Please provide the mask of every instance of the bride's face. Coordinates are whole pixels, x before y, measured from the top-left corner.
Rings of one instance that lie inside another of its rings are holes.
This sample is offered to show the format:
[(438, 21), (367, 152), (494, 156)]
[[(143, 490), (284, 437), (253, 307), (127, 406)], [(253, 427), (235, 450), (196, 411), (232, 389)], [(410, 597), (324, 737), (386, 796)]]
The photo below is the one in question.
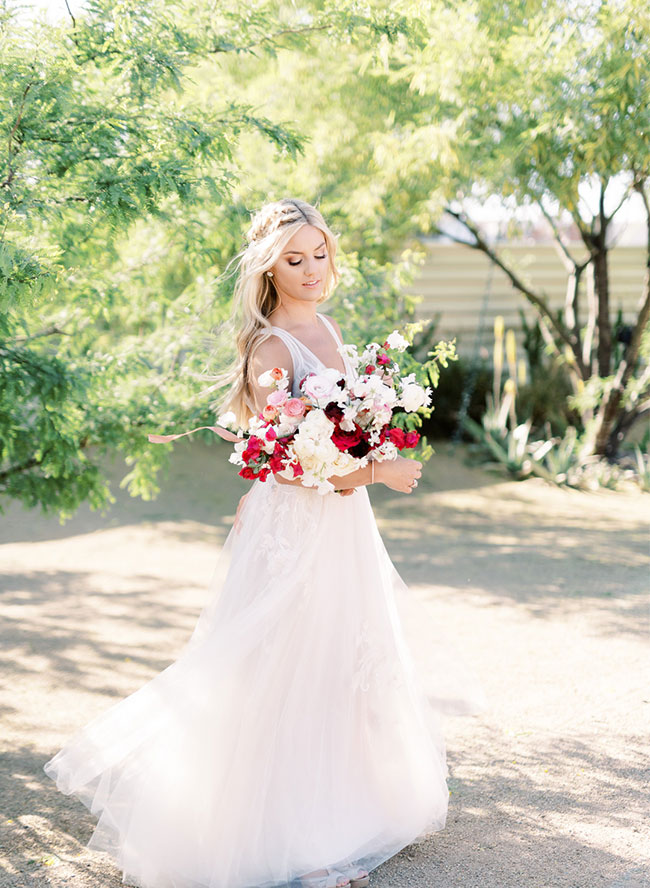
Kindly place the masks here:
[(321, 296), (328, 270), (328, 257), (325, 238), (321, 230), (311, 225), (304, 225), (288, 242), (276, 264), (271, 269), (276, 288), (282, 298), (313, 302)]

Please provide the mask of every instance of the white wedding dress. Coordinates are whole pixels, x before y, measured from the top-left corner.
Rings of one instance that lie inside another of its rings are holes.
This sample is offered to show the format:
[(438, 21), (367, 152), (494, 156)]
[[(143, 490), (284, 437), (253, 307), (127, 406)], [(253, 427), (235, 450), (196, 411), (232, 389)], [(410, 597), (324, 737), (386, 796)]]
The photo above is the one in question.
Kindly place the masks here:
[[(208, 601), (180, 658), (134, 693), (109, 708), (76, 733), (43, 768), (63, 793), (76, 795), (99, 820), (87, 847), (110, 853), (127, 878), (146, 888), (269, 888), (300, 883), (300, 877), (326, 867), (335, 871), (327, 885), (336, 885), (336, 872), (352, 875), (361, 868), (370, 871), (407, 845), (443, 828), (448, 807), (447, 769), (440, 713), (474, 714), (486, 706), (480, 683), (452, 686), (457, 664), (428, 637), (426, 615), (395, 570), (380, 537), (365, 486), (348, 497), (279, 483), (272, 477), (254, 482), (219, 558)], [(306, 372), (324, 368), (316, 356), (284, 330), (274, 328), (292, 354), (294, 387)], [(328, 320), (319, 315), (334, 337), (340, 343)], [(347, 372), (354, 372), (342, 350)]]

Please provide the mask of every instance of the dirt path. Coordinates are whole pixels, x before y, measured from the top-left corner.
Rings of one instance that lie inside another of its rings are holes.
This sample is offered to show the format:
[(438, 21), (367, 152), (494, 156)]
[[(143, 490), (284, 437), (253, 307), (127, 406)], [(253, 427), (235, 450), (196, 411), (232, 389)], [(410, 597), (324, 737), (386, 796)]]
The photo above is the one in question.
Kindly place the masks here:
[[(482, 678), (491, 708), (481, 716), (448, 719), (446, 726), (451, 795), (447, 827), (423, 844), (406, 849), (372, 875), (372, 888), (600, 888), (639, 888), (650, 885), (648, 801), (649, 623), (649, 495), (604, 492), (593, 494), (556, 490), (534, 480), (516, 484), (465, 466), (442, 445), (426, 469), (417, 495), (407, 498), (378, 487), (370, 491), (384, 539), (399, 572), (423, 597)], [(184, 442), (177, 449), (160, 499), (147, 504), (121, 494), (106, 518), (82, 510), (67, 525), (12, 507), (0, 520), (3, 687), (1, 697), (3, 765), (0, 784), (3, 860), (0, 888), (31, 886), (119, 888), (122, 875), (103, 856), (84, 850), (95, 821), (81, 804), (58, 793), (41, 768), (72, 731), (168, 665), (192, 632), (219, 549), (230, 527), (238, 495), (247, 489), (227, 464), (223, 447)]]

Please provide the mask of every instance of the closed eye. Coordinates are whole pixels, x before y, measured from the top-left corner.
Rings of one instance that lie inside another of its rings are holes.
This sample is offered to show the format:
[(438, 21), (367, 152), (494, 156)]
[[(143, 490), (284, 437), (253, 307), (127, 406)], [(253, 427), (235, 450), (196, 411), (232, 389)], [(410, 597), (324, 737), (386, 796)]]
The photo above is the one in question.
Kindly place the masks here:
[[(303, 260), (299, 260), (295, 262), (293, 262), (289, 261), (288, 264), (292, 266), (296, 266), (300, 264)], [(327, 254), (320, 256), (315, 256), (316, 259), (323, 259), (327, 258)]]

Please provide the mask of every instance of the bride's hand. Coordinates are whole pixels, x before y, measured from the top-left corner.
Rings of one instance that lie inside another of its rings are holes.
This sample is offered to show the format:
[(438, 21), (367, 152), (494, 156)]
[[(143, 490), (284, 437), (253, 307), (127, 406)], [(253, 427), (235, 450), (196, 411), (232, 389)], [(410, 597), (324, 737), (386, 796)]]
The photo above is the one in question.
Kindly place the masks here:
[(375, 466), (375, 478), (393, 490), (405, 493), (411, 493), (415, 487), (414, 482), (421, 477), (422, 463), (417, 460), (406, 458), (398, 455), (395, 459), (377, 462)]

